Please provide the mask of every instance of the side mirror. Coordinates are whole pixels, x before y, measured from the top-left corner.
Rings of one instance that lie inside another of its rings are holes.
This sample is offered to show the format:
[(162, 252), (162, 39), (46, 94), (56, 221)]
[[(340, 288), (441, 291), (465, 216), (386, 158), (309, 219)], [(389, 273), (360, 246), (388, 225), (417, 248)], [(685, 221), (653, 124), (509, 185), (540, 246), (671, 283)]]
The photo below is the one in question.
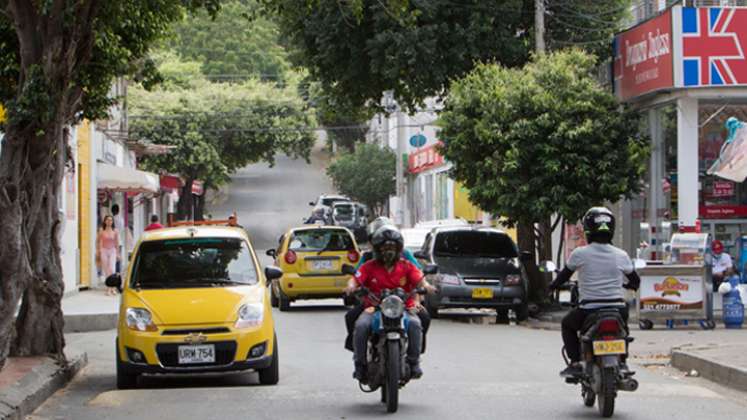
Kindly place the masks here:
[(120, 275), (118, 274), (112, 274), (105, 279), (105, 286), (115, 288), (121, 291), (122, 284), (122, 280)]
[(266, 251), (266, 255), (271, 257), (275, 258), (277, 254), (275, 249), (269, 249)]
[(422, 259), (425, 260), (429, 259), (429, 255), (426, 252), (422, 251), (417, 251), (413, 253), (413, 256), (418, 259)]
[(279, 279), (283, 276), (283, 272), (280, 268), (273, 266), (266, 266), (264, 272), (265, 270), (265, 275), (267, 282), (268, 287), (269, 285), (271, 280), (274, 280)]
[(313, 206), (316, 204), (313, 202), (309, 202), (309, 206)]
[(429, 275), (437, 274), (439, 270), (438, 266), (434, 264), (430, 264), (425, 266), (423, 270), (422, 270), (424, 274)]
[(526, 251), (522, 251), (520, 254), (519, 258), (522, 262), (526, 263), (530, 261), (534, 258), (534, 255), (530, 252)]
[(341, 272), (344, 274), (349, 275), (354, 275), (356, 271), (355, 269), (356, 268), (351, 265), (347, 264), (343, 264), (341, 268)]
[(546, 273), (550, 273), (555, 272), (557, 268), (554, 262), (550, 261), (544, 261), (539, 264), (539, 268), (540, 272)]
[(637, 270), (645, 268), (647, 265), (646, 261), (642, 259), (637, 258), (633, 260), (634, 268)]

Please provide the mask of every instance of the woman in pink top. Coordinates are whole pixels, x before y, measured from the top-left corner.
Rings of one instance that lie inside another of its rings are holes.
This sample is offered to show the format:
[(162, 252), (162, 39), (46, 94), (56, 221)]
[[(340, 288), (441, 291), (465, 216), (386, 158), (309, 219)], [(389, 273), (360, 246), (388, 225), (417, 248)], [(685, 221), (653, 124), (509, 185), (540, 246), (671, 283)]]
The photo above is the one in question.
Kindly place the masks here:
[[(99, 263), (105, 279), (116, 272), (116, 262), (120, 259), (119, 254), (119, 234), (114, 225), (114, 220), (112, 216), (108, 215), (103, 220), (101, 226), (98, 231), (97, 238), (97, 254), (96, 258)], [(107, 295), (116, 295), (116, 289), (112, 288), (107, 288)]]

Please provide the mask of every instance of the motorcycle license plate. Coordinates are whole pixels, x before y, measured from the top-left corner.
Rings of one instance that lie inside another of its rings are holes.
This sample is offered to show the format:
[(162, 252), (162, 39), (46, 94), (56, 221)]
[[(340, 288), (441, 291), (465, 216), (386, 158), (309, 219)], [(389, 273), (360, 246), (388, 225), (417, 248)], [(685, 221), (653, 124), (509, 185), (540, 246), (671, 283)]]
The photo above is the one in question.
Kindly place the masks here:
[(494, 295), (493, 294), (493, 289), (489, 288), (476, 288), (472, 290), (472, 298), (475, 299), (492, 299)]
[(215, 363), (215, 350), (214, 345), (210, 345), (187, 345), (178, 347), (178, 358), (179, 364)]
[(626, 345), (625, 340), (613, 340), (609, 341), (593, 341), (593, 351), (594, 355), (603, 355), (622, 354), (626, 354)]

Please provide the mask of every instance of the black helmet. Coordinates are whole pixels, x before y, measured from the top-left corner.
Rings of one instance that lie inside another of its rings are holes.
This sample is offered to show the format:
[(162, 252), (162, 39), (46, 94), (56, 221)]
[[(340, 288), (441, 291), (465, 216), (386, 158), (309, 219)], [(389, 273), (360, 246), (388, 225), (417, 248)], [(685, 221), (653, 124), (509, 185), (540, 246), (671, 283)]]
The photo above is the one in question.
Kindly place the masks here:
[[(385, 225), (376, 230), (376, 231), (371, 239), (372, 248), (373, 246), (374, 257), (381, 262), (386, 263), (392, 263), (398, 259), (402, 252), (404, 247), (404, 239), (400, 231), (395, 226), (389, 225)], [(385, 255), (380, 251), (382, 246), (389, 243), (396, 245), (396, 252), (390, 255)]]
[(593, 207), (587, 211), (583, 218), (583, 226), (587, 242), (611, 243), (615, 229), (615, 218), (612, 212), (608, 209), (604, 207)]

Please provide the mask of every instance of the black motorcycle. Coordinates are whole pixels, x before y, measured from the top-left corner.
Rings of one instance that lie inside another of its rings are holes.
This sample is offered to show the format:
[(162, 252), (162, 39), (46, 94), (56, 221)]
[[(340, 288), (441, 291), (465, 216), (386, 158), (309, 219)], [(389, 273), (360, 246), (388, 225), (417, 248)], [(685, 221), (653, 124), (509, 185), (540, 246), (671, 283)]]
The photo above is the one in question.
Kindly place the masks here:
[[(594, 314), (587, 317), (579, 335), (583, 375), (564, 379), (568, 384), (581, 384), (583, 402), (588, 407), (593, 407), (596, 401), (599, 412), (603, 417), (610, 417), (614, 414), (616, 396), (618, 391), (636, 392), (639, 382), (631, 377), (636, 373), (629, 371), (624, 363), (627, 358), (630, 343), (634, 341), (618, 309), (614, 307), (596, 309)], [(575, 308), (578, 304), (578, 291), (576, 282), (571, 282), (566, 288), (570, 291), (571, 297), (570, 301), (567, 305)], [(567, 365), (571, 364), (563, 347), (563, 357)], [(542, 271), (555, 271), (551, 268)]]
[[(358, 383), (362, 392), (371, 393), (381, 389), (381, 402), (386, 404), (387, 411), (391, 413), (396, 412), (398, 408), (398, 397), (399, 389), (405, 386), (411, 379), (410, 367), (406, 359), (408, 344), (407, 330), (410, 316), (415, 315), (406, 315), (406, 301), (415, 294), (425, 294), (425, 289), (417, 289), (411, 293), (407, 293), (401, 288), (383, 290), (380, 296), (374, 294), (365, 288), (361, 288), (356, 291), (356, 295), (360, 298), (367, 297), (376, 305), (368, 343), (367, 356), (367, 383)], [(424, 270), (424, 274), (434, 274), (438, 269), (434, 266), (429, 266)]]

